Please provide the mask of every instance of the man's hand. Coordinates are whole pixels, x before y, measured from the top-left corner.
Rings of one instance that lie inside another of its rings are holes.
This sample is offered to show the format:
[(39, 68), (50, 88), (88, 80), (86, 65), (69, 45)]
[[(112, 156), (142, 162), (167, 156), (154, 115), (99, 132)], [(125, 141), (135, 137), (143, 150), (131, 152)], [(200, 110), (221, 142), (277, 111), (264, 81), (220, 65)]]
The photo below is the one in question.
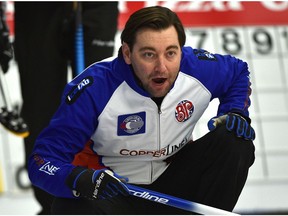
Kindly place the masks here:
[(251, 126), (249, 121), (240, 115), (235, 113), (230, 113), (223, 115), (214, 117), (208, 121), (208, 129), (211, 131), (218, 127), (220, 125), (225, 124), (228, 131), (231, 131), (235, 133), (237, 137), (241, 137), (247, 140), (254, 140), (255, 138), (255, 132), (253, 128)]
[(68, 187), (72, 189), (74, 196), (79, 197), (83, 197), (89, 199), (104, 199), (113, 197), (119, 194), (125, 195), (125, 196), (129, 195), (129, 190), (126, 186), (122, 181), (127, 182), (128, 179), (120, 176), (107, 169), (102, 169), (98, 170), (88, 169), (81, 167), (75, 167), (67, 178), (66, 183)]

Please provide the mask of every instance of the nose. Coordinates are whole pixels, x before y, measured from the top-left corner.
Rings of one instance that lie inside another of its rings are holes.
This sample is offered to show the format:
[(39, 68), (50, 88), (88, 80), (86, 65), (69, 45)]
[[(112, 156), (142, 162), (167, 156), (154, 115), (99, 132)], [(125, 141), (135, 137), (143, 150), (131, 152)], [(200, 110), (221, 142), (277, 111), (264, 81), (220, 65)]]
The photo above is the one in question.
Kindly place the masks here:
[(164, 57), (158, 57), (156, 63), (155, 67), (155, 71), (161, 72), (165, 72), (167, 69), (166, 65), (166, 61)]

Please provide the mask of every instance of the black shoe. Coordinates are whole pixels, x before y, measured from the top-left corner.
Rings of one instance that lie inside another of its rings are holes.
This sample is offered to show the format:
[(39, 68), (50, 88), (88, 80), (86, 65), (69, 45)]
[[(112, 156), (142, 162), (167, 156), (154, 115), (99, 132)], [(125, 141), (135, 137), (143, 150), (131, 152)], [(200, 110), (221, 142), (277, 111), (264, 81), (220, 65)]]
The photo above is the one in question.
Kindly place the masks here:
[(28, 136), (29, 134), (29, 129), (27, 125), (24, 121), (23, 118), (20, 117), (16, 111), (8, 111), (7, 108), (3, 107), (2, 106), (2, 110), (0, 113), (0, 123), (8, 130), (14, 134), (18, 136), (20, 136), (24, 138)]

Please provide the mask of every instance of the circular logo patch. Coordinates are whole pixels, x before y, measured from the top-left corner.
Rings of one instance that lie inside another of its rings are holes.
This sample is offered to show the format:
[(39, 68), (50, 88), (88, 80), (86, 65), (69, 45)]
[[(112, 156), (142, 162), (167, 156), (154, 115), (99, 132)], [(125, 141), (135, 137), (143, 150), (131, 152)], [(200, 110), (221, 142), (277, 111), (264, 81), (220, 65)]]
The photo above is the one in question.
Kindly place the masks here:
[(178, 122), (184, 122), (188, 120), (192, 115), (192, 114), (194, 111), (194, 106), (192, 102), (187, 100), (183, 100), (176, 106), (175, 117)]

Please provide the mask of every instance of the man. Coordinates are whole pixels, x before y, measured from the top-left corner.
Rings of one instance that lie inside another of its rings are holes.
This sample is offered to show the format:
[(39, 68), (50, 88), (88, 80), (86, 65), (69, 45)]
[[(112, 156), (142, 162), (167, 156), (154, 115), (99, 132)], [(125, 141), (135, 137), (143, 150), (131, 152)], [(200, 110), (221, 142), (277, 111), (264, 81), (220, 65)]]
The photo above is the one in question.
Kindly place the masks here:
[[(39, 135), (29, 162), (29, 175), (32, 182), (37, 186), (56, 196), (52, 209), (52, 214), (187, 214), (188, 212), (128, 195), (127, 182), (164, 193), (223, 209), (232, 211), (245, 183), (249, 167), (254, 163), (254, 131), (250, 124), (248, 108), (250, 104), (249, 96), (251, 91), (247, 64), (233, 57), (214, 54), (184, 46), (186, 37), (182, 24), (175, 13), (164, 7), (156, 6), (141, 9), (130, 16), (121, 35), (122, 46), (119, 51), (118, 57), (93, 64), (66, 86), (61, 104), (47, 128)], [(192, 133), (195, 125), (213, 98), (219, 98), (220, 102), (217, 115), (208, 122), (210, 132), (196, 141), (192, 141)]]

